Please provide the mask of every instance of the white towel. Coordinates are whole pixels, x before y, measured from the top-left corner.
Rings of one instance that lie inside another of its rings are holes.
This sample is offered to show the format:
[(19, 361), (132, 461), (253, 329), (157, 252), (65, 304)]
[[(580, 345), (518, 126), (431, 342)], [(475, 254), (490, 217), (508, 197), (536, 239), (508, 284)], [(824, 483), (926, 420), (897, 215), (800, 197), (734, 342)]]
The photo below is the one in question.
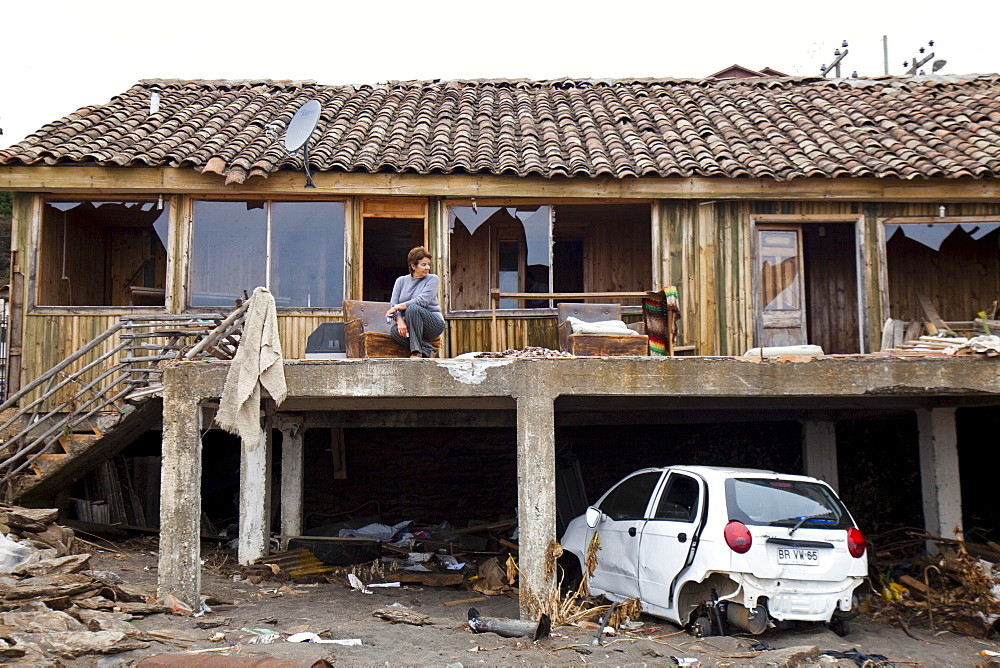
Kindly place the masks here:
[(283, 357), (278, 331), (274, 297), (266, 288), (258, 287), (251, 296), (239, 346), (229, 369), (216, 418), (217, 424), (230, 433), (237, 434), (245, 441), (256, 442), (260, 434), (260, 414), (261, 386), (265, 387), (272, 398), (279, 406), (288, 395), (283, 368)]

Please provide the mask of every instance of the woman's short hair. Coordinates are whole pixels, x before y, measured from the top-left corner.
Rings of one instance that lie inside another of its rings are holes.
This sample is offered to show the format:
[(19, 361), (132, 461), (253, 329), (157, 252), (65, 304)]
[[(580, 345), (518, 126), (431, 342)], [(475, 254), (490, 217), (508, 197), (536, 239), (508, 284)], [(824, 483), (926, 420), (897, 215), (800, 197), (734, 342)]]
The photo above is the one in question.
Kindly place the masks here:
[(432, 259), (431, 255), (424, 246), (418, 246), (409, 251), (407, 258), (407, 264), (408, 268), (411, 268), (419, 263), (423, 258)]

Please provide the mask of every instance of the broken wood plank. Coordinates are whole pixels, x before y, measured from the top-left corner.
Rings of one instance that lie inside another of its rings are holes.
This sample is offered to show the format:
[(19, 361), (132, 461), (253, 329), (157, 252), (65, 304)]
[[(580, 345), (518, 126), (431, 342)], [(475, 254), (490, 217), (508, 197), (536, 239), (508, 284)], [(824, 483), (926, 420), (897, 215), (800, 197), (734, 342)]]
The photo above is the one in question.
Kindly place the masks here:
[(930, 299), (927, 295), (918, 294), (917, 298), (929, 322), (940, 332), (948, 331), (948, 327), (938, 313)]
[(408, 572), (404, 573), (394, 573), (385, 577), (386, 582), (398, 582), (406, 584), (421, 584), (427, 586), (443, 587), (459, 585), (464, 581), (464, 576), (459, 573), (433, 573)]
[(489, 600), (484, 596), (477, 597), (455, 600), (444, 602), (443, 605), (447, 606), (451, 606), (469, 603), (480, 602)]

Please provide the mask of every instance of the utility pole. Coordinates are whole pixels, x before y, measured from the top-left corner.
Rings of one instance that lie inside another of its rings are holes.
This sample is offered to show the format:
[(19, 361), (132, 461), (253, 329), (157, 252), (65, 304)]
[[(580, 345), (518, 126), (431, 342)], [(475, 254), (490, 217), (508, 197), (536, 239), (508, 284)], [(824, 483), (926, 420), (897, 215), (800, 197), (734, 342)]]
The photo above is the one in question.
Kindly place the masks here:
[(830, 71), (835, 69), (837, 78), (841, 78), (841, 62), (848, 54), (848, 44), (847, 40), (843, 40), (842, 44), (843, 52), (836, 48), (834, 52), (835, 57), (834, 61), (828, 66), (824, 64), (821, 67), (821, 76), (826, 77)]
[[(925, 47), (919, 48), (919, 55), (912, 60), (912, 66), (909, 61), (904, 62), (903, 66), (910, 68), (905, 72), (905, 76), (911, 76), (916, 75), (920, 68), (934, 57), (936, 53), (932, 52), (926, 56), (922, 56), (925, 51)], [(932, 74), (943, 68), (946, 64), (946, 60), (937, 60), (932, 63)], [(929, 48), (934, 46), (934, 40), (929, 40), (928, 44)]]

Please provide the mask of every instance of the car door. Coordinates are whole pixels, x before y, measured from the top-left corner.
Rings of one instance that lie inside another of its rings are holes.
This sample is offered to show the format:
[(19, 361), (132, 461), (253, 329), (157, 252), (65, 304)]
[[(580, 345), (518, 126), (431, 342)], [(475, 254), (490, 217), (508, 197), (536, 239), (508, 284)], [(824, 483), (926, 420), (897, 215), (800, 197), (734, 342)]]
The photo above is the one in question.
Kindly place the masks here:
[(599, 534), (602, 549), (597, 552), (597, 567), (590, 581), (592, 588), (623, 598), (639, 597), (637, 574), (640, 540), (653, 493), (663, 475), (662, 471), (644, 471), (631, 475), (620, 482), (603, 497), (597, 507), (602, 513), (600, 521), (593, 531)]
[(683, 472), (670, 471), (651, 517), (643, 526), (639, 546), (637, 568), (640, 595), (644, 610), (664, 616), (672, 606), (671, 591), (680, 572), (684, 569), (696, 538), (704, 503), (704, 482), (697, 477)]

